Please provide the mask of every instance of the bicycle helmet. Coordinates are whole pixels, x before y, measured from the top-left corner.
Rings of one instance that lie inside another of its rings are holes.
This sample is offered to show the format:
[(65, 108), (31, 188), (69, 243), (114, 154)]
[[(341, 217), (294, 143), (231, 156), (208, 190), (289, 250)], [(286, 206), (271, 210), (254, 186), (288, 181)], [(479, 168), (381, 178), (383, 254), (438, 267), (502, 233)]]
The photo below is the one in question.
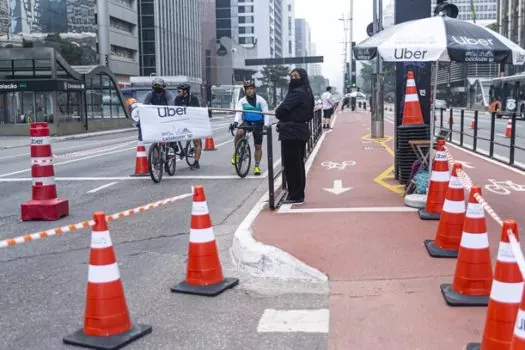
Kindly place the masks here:
[(245, 80), (243, 84), (244, 88), (252, 87), (255, 88), (255, 84), (254, 81), (250, 80)]
[(155, 78), (152, 83), (152, 88), (156, 90), (156, 91), (163, 90), (166, 86), (165, 82), (163, 79), (159, 78)]
[(181, 83), (183, 84), (179, 84), (177, 87), (178, 90), (185, 90), (189, 92), (190, 92), (190, 85), (186, 83)]

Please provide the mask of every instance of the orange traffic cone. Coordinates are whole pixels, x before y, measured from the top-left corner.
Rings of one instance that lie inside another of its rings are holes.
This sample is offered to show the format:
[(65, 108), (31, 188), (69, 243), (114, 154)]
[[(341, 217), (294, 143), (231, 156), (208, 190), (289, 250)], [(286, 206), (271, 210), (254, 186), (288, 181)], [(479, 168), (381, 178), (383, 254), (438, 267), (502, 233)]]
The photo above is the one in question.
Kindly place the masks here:
[(63, 342), (67, 344), (99, 349), (117, 349), (151, 332), (153, 327), (147, 325), (133, 324), (130, 318), (118, 267), (109, 232), (105, 214), (97, 211), (93, 216), (95, 223), (92, 232), (85, 315), (83, 328), (63, 338)]
[(439, 220), (448, 187), (448, 183), (450, 179), (448, 162), (445, 150), (444, 149), (445, 141), (441, 139), (437, 143), (435, 156), (433, 160), (432, 169), (430, 177), (430, 182), (427, 193), (427, 199), (425, 208), (419, 209), (418, 213), (420, 218), (424, 220)]
[(186, 275), (186, 280), (179, 283), (170, 289), (174, 292), (200, 295), (205, 296), (215, 296), (230, 288), (234, 287), (239, 283), (239, 279), (235, 278), (224, 278), (218, 252), (213, 229), (204, 191), (203, 186), (195, 186), (193, 190), (194, 195), (193, 199), (188, 259)]
[(465, 202), (464, 189), (462, 184), (458, 178), (457, 171), (462, 169), (462, 163), (454, 163), (442, 211), (438, 228), (436, 233), (435, 240), (426, 240), (425, 245), (431, 257), (452, 258), (456, 258), (460, 244), (465, 216)]
[(210, 151), (215, 150), (217, 149), (214, 143), (214, 141), (213, 137), (207, 137), (205, 140), (205, 151)]
[(505, 136), (506, 138), (510, 138), (512, 134), (512, 121), (513, 120), (509, 119), (506, 126)]
[(130, 176), (149, 176), (149, 172), (148, 159), (145, 147), (142, 141), (138, 141), (137, 148), (136, 158), (135, 173)]
[(483, 206), (475, 199), (475, 194), (481, 195), (481, 188), (478, 186), (472, 186), (470, 192), (456, 266), (453, 280), (453, 284), (442, 284), (440, 287), (447, 304), (451, 306), (484, 306), (488, 305), (493, 276), (486, 223)]
[(512, 340), (514, 328), (523, 291), (524, 281), (509, 243), (507, 231), (510, 229), (519, 241), (517, 222), (513, 220), (505, 220), (503, 224), (494, 275), (488, 306), (481, 347), (479, 343), (469, 343), (466, 349), (509, 349)]
[(420, 103), (415, 82), (414, 75), (413, 71), (408, 71), (407, 76), (407, 82), (406, 87), (404, 104), (403, 113), (402, 125), (422, 125), (424, 122)]

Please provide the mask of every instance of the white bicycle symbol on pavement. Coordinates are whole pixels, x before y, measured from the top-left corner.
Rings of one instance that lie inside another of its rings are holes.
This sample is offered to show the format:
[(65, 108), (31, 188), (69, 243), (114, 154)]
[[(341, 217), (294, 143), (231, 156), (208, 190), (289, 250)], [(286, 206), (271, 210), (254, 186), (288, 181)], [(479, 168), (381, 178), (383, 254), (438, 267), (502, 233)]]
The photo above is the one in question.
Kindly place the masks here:
[(492, 183), (484, 186), (485, 188), (486, 189), (494, 193), (502, 195), (507, 195), (511, 194), (512, 191), (521, 192), (525, 192), (525, 185), (520, 185), (516, 184), (509, 180), (507, 181), (497, 181), (493, 179), (489, 179), (488, 181)]
[(355, 161), (343, 161), (342, 163), (338, 163), (330, 161), (325, 161), (321, 163), (322, 166), (327, 168), (330, 169), (335, 169), (344, 170), (347, 166), (351, 166), (350, 167), (357, 165)]

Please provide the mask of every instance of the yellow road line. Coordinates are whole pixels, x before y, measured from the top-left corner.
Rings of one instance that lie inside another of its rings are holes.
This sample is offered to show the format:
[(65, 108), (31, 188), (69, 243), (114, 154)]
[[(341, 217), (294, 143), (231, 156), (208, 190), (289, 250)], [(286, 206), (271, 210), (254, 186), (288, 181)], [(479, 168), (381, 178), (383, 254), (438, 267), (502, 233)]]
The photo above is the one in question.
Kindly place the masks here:
[[(374, 179), (375, 182), (393, 192), (402, 196), (404, 195), (405, 189), (405, 185), (393, 185), (384, 181), (390, 179), (394, 179), (395, 177), (392, 173), (394, 169), (394, 165), (392, 165)], [(370, 141), (378, 144), (384, 147), (385, 150), (393, 157), (395, 157), (395, 153), (386, 143), (394, 138), (391, 136), (387, 136), (383, 138), (372, 138), (370, 133), (360, 138), (363, 140)]]

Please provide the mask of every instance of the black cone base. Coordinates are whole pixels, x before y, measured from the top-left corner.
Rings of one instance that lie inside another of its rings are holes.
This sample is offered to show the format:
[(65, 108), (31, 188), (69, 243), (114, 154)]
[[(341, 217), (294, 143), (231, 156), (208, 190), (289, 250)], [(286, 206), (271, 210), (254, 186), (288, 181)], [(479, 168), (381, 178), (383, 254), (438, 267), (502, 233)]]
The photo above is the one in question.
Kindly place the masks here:
[(128, 331), (117, 335), (104, 337), (84, 335), (83, 328), (63, 338), (63, 342), (66, 344), (93, 349), (110, 350), (119, 349), (132, 342), (152, 332), (152, 327), (148, 325), (133, 324), (132, 328)]
[(205, 286), (195, 286), (187, 284), (186, 281), (183, 281), (171, 288), (171, 291), (177, 293), (191, 294), (203, 296), (216, 296), (220, 294), (226, 290), (235, 287), (239, 283), (239, 279), (235, 278), (224, 278), (224, 280), (218, 284)]

